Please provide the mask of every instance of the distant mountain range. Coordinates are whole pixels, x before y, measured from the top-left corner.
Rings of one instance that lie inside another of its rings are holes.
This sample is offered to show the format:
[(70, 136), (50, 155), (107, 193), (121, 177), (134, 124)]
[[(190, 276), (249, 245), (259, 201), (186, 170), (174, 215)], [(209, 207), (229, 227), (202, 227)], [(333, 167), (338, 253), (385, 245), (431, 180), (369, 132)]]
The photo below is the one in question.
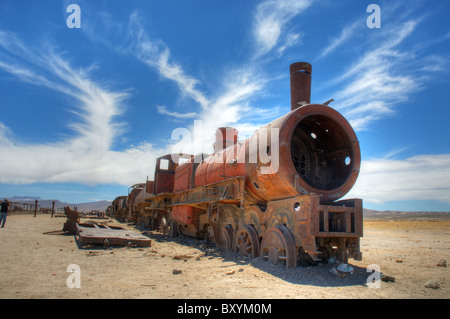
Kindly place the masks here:
[(380, 211), (368, 209), (364, 209), (363, 213), (364, 219), (450, 219), (450, 212), (442, 212), (420, 211), (415, 211), (411, 212), (403, 211)]
[(11, 197), (7, 197), (8, 200), (12, 202), (27, 203), (34, 204), (37, 199), (39, 207), (44, 208), (52, 208), (52, 202), (55, 201), (55, 210), (69, 206), (73, 209), (76, 206), (79, 212), (84, 212), (82, 211), (89, 212), (95, 210), (105, 211), (107, 207), (111, 205), (111, 201), (100, 201), (84, 203), (73, 204), (65, 202), (60, 201), (55, 199), (50, 199), (46, 200), (39, 197), (21, 196), (15, 196)]
[[(83, 211), (88, 212), (95, 210), (105, 211), (107, 207), (111, 205), (112, 201), (100, 201), (84, 203), (73, 204), (52, 199), (44, 200), (39, 197), (21, 196), (14, 196), (6, 198), (12, 202), (27, 203), (34, 204), (36, 199), (38, 201), (38, 205), (42, 208), (52, 208), (52, 202), (55, 201), (55, 209), (67, 207), (68, 206), (72, 208), (77, 207), (78, 211), (83, 212)], [(391, 218), (400, 219), (412, 219), (410, 218), (419, 219), (428, 219), (432, 218), (445, 219), (450, 219), (450, 212), (416, 212), (394, 211), (378, 211), (364, 208), (363, 216), (367, 219), (393, 219)]]

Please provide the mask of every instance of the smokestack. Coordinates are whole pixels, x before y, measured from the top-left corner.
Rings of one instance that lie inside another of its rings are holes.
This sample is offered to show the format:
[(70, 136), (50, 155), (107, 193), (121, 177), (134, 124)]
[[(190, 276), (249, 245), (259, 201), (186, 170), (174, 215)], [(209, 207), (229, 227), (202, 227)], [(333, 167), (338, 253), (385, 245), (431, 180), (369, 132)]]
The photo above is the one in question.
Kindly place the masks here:
[(290, 81), (291, 103), (291, 111), (301, 106), (303, 103), (308, 104), (310, 103), (311, 87), (311, 75), (312, 67), (310, 63), (304, 62), (298, 62), (290, 65)]

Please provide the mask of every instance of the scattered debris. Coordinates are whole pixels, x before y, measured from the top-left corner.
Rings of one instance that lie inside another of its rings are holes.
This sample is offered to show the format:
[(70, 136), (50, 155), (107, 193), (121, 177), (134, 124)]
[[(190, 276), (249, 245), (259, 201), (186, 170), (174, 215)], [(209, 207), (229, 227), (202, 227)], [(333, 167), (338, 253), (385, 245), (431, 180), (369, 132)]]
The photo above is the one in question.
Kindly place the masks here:
[(381, 280), (385, 282), (395, 282), (395, 277), (384, 274), (381, 274)]
[(353, 274), (354, 268), (351, 266), (347, 264), (343, 263), (344, 264), (341, 264), (337, 266), (337, 270), (341, 272)]
[(425, 283), (424, 287), (429, 288), (436, 289), (440, 288), (440, 284), (435, 280), (430, 280)]
[(445, 259), (441, 259), (437, 264), (438, 267), (447, 267), (447, 263)]
[(68, 232), (66, 231), (62, 231), (62, 230), (60, 231), (53, 231), (45, 232), (42, 234), (49, 235), (68, 235)]
[(96, 256), (105, 254), (103, 252), (93, 251), (89, 251), (84, 254), (87, 256)]
[(192, 258), (194, 256), (184, 255), (177, 255), (175, 256), (171, 259), (180, 260), (184, 260), (186, 262), (188, 258)]
[(174, 275), (178, 274), (182, 274), (182, 270), (174, 269), (173, 268), (173, 273)]

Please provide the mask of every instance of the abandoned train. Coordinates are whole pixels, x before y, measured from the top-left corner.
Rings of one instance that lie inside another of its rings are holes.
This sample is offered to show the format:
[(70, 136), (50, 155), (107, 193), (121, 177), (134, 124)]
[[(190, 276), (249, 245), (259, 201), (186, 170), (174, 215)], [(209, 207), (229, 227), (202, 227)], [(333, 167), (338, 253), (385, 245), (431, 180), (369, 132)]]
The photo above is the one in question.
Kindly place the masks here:
[(170, 153), (157, 159), (154, 180), (131, 186), (128, 195), (119, 197), (113, 202), (111, 210), (115, 217), (135, 222), (140, 226), (152, 229), (160, 228), (171, 236), (184, 235), (209, 239), (223, 249), (233, 250), (243, 256), (262, 258), (276, 264), (282, 264), (288, 267), (296, 267), (299, 261), (321, 261), (333, 256), (346, 263), (350, 257), (361, 261), (360, 242), (362, 235), (362, 199), (339, 200), (353, 187), (359, 173), (361, 159), (359, 143), (352, 127), (344, 117), (328, 105), (331, 100), (322, 104), (310, 104), (311, 78), (311, 65), (305, 61), (290, 65), (291, 111), (256, 131), (251, 137), (243, 141), (238, 141), (238, 132), (231, 127), (217, 129), (213, 154), (189, 156), (186, 162), (177, 162)]

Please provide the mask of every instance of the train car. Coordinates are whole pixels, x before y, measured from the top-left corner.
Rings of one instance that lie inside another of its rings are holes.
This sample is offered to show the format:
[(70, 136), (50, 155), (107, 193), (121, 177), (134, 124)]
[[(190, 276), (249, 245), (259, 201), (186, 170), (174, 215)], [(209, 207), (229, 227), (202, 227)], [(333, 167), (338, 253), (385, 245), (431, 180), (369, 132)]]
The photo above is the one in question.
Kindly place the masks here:
[(127, 213), (127, 196), (118, 196), (113, 200), (111, 204), (106, 210), (106, 215), (113, 218), (117, 219), (119, 221), (126, 221)]
[(322, 104), (310, 103), (311, 77), (311, 65), (305, 61), (290, 65), (291, 111), (262, 127), (246, 140), (239, 141), (237, 129), (227, 127), (217, 128), (213, 154), (188, 155), (183, 163), (177, 162), (175, 154), (169, 154), (157, 159), (154, 180), (140, 191), (136, 211), (138, 225), (152, 228), (159, 227), (171, 236), (184, 235), (208, 239), (214, 242), (222, 249), (230, 250), (251, 258), (259, 257), (275, 264), (282, 264), (287, 267), (296, 267), (299, 261), (319, 262), (333, 256), (344, 262), (351, 258), (361, 261), (360, 239), (363, 235), (361, 199), (342, 199), (353, 186), (359, 173), (361, 158), (358, 139), (349, 122), (339, 113), (328, 105), (331, 100)]

